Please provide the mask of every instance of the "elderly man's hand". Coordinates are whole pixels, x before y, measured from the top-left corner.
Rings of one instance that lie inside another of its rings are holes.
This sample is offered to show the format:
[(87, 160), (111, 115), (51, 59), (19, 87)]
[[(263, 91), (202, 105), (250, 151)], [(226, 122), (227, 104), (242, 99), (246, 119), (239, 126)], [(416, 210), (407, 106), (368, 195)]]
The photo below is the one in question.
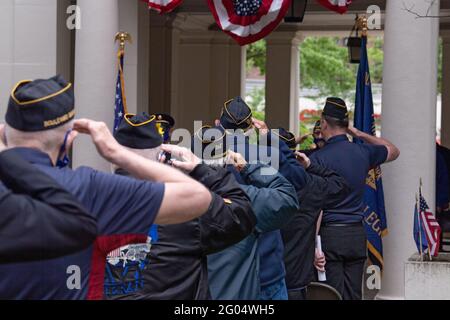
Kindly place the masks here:
[(120, 155), (120, 152), (126, 150), (126, 149), (119, 144), (113, 136), (106, 124), (104, 122), (100, 122), (87, 119), (80, 119), (74, 121), (73, 131), (84, 134), (90, 135), (100, 155), (110, 162), (115, 163), (116, 157)]
[(170, 153), (172, 156), (171, 162), (173, 167), (180, 169), (189, 173), (193, 171), (202, 161), (193, 153), (189, 149), (181, 147), (174, 145), (161, 145), (161, 149), (165, 152)]
[(233, 165), (239, 172), (243, 170), (247, 164), (247, 163), (244, 157), (240, 154), (229, 150), (227, 153), (227, 163)]
[(296, 158), (302, 166), (306, 169), (308, 169), (311, 164), (311, 163), (310, 159), (306, 156), (306, 154), (296, 151), (295, 154)]
[(262, 135), (266, 135), (269, 133), (269, 129), (267, 125), (264, 121), (259, 120), (255, 118), (252, 118), (252, 122), (254, 127), (257, 128)]

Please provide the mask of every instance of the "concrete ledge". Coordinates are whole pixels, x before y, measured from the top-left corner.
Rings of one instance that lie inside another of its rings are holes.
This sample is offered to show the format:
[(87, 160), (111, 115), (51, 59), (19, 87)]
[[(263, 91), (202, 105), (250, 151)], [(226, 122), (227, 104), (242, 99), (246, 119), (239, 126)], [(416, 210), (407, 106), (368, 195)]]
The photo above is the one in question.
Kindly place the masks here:
[(410, 300), (450, 300), (450, 253), (442, 253), (431, 261), (420, 261), (420, 258), (418, 254), (411, 256), (405, 264), (405, 299)]

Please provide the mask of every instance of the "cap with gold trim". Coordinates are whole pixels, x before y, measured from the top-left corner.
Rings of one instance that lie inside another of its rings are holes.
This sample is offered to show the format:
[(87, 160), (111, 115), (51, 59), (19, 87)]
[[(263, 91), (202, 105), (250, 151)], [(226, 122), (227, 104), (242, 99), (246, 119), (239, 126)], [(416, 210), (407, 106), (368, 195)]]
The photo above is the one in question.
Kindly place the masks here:
[(155, 116), (150, 116), (145, 113), (136, 115), (134, 114), (126, 114), (114, 134), (114, 136), (119, 143), (124, 146), (135, 149), (152, 149), (159, 146), (164, 142), (156, 126)]
[(11, 93), (5, 118), (7, 124), (13, 128), (21, 131), (30, 132), (49, 130), (60, 126), (68, 122), (73, 119), (75, 115), (74, 106), (74, 94), (72, 84), (64, 80), (61, 76), (58, 75), (49, 79), (23, 80), (16, 84)]
[(221, 127), (202, 126), (194, 135), (192, 146), (194, 153), (200, 158), (206, 160), (216, 159), (220, 159), (226, 156), (227, 152), (225, 130)]
[(289, 148), (289, 149), (294, 150), (296, 149), (297, 145), (296, 141), (295, 136), (292, 132), (290, 132), (285, 129), (280, 127), (279, 129), (278, 127), (278, 133), (274, 131), (274, 134), (278, 135), (280, 139), (281, 139), (286, 143)]
[(233, 99), (225, 102), (220, 120), (220, 122), (223, 128), (228, 130), (229, 129), (234, 130), (241, 129), (245, 131), (252, 127), (252, 112), (250, 108), (241, 97), (237, 97)]
[(347, 107), (345, 101), (339, 98), (332, 97), (328, 97), (326, 101), (322, 114), (331, 117), (341, 120), (347, 120), (349, 115)]

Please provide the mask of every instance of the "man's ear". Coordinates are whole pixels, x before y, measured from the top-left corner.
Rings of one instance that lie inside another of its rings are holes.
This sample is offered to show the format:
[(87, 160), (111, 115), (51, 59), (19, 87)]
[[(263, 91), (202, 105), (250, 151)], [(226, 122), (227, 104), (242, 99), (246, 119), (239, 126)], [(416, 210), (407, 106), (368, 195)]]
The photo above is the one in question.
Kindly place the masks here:
[(5, 124), (0, 124), (0, 139), (3, 144), (7, 145), (6, 140), (6, 135)]
[(78, 135), (79, 134), (78, 131), (72, 130), (68, 136), (67, 139), (66, 150), (70, 150), (72, 146), (74, 141)]

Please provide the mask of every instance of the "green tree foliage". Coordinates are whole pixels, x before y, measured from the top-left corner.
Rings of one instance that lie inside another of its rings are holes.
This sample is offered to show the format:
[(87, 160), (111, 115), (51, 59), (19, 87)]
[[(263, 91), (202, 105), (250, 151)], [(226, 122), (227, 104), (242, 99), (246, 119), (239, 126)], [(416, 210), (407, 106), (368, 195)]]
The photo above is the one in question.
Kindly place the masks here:
[(339, 44), (339, 38), (331, 37), (308, 37), (303, 42), (300, 49), (300, 61), (301, 83), (302, 87), (307, 88), (314, 88), (319, 90), (319, 96), (336, 96), (347, 97), (351, 91), (355, 89), (355, 82), (356, 66), (348, 63), (348, 50)]
[(265, 73), (266, 67), (265, 63), (266, 61), (265, 56), (266, 58), (266, 42), (265, 40), (261, 40), (256, 42), (249, 45), (247, 49), (247, 69), (256, 68), (258, 68), (261, 74), (264, 75)]
[[(345, 98), (349, 98), (353, 97), (356, 80), (357, 65), (348, 63), (348, 49), (342, 45), (341, 39), (336, 37), (307, 37), (301, 45), (300, 54), (301, 86), (304, 88), (313, 88), (319, 90), (318, 94), (322, 96), (337, 95)], [(372, 80), (373, 83), (382, 83), (383, 61), (383, 41), (382, 37), (369, 37), (368, 47), (368, 51)], [(258, 68), (261, 74), (265, 74), (266, 41), (262, 40), (249, 45), (247, 53), (247, 68)]]

